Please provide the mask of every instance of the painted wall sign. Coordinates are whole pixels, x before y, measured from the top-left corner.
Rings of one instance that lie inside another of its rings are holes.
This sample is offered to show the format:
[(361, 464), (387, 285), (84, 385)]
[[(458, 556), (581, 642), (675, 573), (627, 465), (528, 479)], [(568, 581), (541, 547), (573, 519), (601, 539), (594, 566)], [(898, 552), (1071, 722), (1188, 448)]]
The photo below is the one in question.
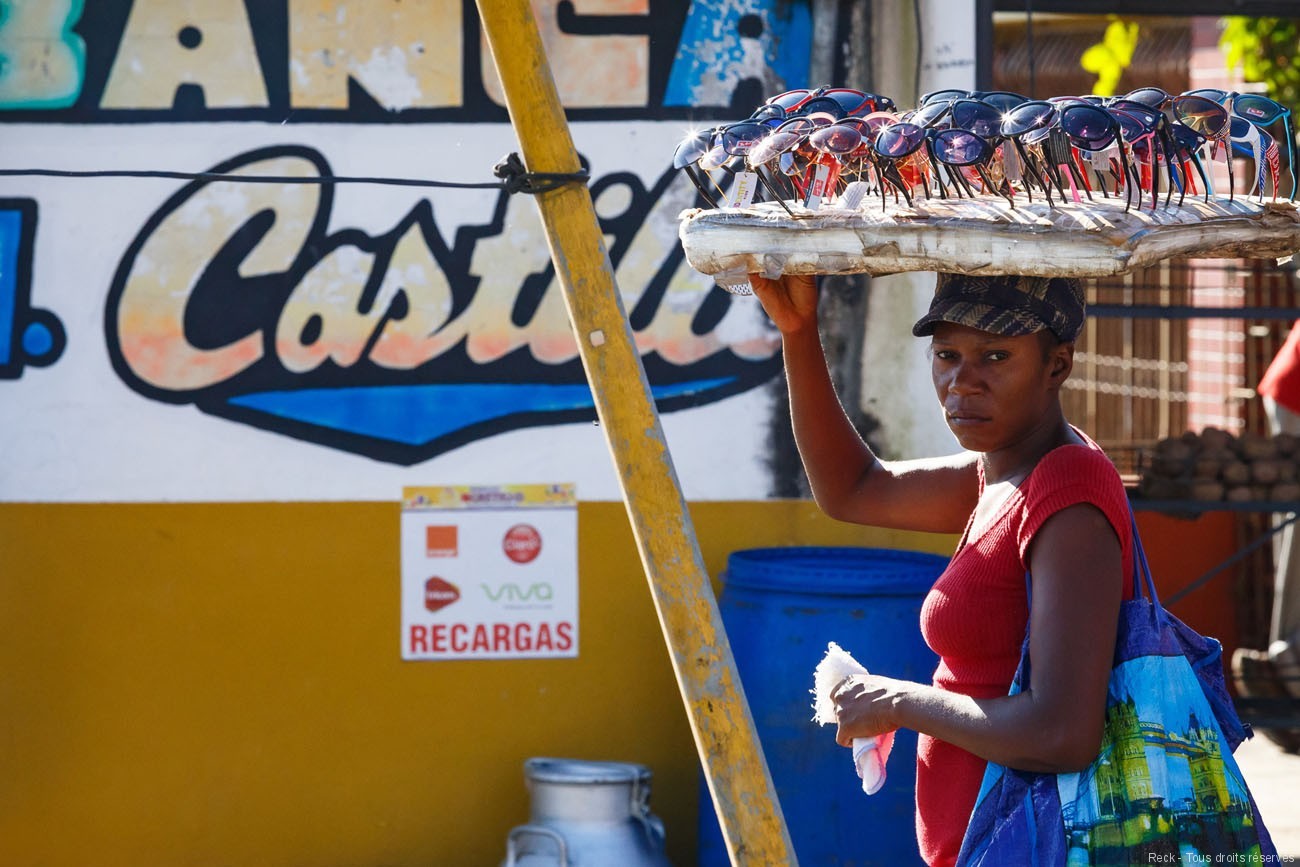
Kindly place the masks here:
[[(401, 123), (506, 121), (504, 97), (480, 29), (474, 0), (143, 0), (10, 0), (11, 13), (0, 21), (0, 47), (13, 59), (0, 78), (0, 105), (36, 122), (179, 122), (249, 120), (295, 123)], [(727, 108), (783, 86), (800, 87), (806, 74), (811, 26), (807, 3), (779, 0), (534, 0), (533, 6), (561, 98), (576, 120), (699, 115), (701, 109)]]
[[(221, 179), (0, 177), (0, 384), (8, 411), (0, 442), (10, 459), (0, 469), (0, 500), (383, 499), (418, 463), (420, 479), (492, 483), (569, 477), (594, 499), (620, 496), (605, 451), (534, 202), (503, 191), (336, 182), (361, 177), (482, 184), (500, 158), (516, 147), (471, 0), (197, 0), (181, 5), (160, 0), (16, 0), (0, 20), (0, 121), (5, 139), (0, 169), (164, 170), (303, 179), (292, 183)], [(676, 236), (677, 214), (695, 202), (695, 191), (669, 164), (673, 148), (691, 126), (739, 117), (767, 92), (803, 84), (809, 27), (807, 5), (779, 0), (588, 0), (536, 3), (535, 8), (582, 156), (618, 286), (688, 496), (724, 499), (766, 496), (766, 383), (780, 371), (779, 341), (754, 302), (730, 296), (686, 265)]]
[(21, 376), (25, 366), (46, 366), (55, 362), (62, 353), (66, 338), (61, 321), (48, 311), (32, 307), (30, 303), (32, 256), (37, 209), (36, 201), (28, 199), (0, 199), (0, 379), (12, 379)]
[(497, 659), (577, 657), (578, 649), (577, 517), (574, 486), (566, 484), (534, 485), (410, 487), (404, 489), (401, 522), (401, 657), (406, 660)]

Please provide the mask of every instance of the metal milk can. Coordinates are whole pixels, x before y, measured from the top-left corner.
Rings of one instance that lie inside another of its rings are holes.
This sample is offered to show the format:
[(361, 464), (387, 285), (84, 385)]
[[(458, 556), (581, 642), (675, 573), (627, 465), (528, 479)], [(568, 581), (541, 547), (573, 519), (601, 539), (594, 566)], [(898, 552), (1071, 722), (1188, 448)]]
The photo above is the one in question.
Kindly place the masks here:
[(664, 828), (661, 820), (649, 811), (651, 770), (643, 765), (620, 762), (601, 762), (555, 758), (530, 758), (524, 762), (526, 784), (531, 798), (529, 822), (509, 830), (504, 867), (671, 867), (664, 853)]

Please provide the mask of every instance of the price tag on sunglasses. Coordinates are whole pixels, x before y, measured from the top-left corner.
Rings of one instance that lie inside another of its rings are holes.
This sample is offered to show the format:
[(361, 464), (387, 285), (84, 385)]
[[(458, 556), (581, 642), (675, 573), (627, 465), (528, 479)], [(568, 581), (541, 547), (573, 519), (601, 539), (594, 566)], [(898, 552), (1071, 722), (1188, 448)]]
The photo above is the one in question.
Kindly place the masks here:
[(810, 210), (815, 210), (819, 209), (822, 199), (827, 197), (830, 175), (830, 167), (824, 163), (817, 163), (815, 168), (813, 176), (805, 202), (805, 206)]
[(840, 206), (849, 210), (857, 210), (861, 204), (863, 199), (870, 189), (870, 185), (861, 181), (853, 181), (847, 185), (840, 198)]
[(1110, 170), (1112, 158), (1117, 158), (1118, 150), (1112, 145), (1103, 150), (1091, 151), (1085, 151), (1088, 156), (1088, 161), (1092, 169), (1098, 173), (1104, 173)]
[(1009, 143), (1000, 148), (1002, 156), (1003, 171), (1006, 178), (1013, 183), (1022, 183), (1022, 175), (1020, 162), (1018, 154), (1015, 149)]
[(733, 185), (728, 198), (730, 206), (739, 208), (748, 206), (752, 203), (755, 196), (758, 184), (758, 177), (755, 172), (747, 171), (740, 171), (735, 174)]

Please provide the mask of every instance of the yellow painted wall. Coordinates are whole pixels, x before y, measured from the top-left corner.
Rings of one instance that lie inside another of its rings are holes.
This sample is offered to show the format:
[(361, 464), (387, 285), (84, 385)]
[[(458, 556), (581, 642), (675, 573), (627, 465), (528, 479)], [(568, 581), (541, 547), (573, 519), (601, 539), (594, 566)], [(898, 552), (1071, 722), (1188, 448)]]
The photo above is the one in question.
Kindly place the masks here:
[[(504, 857), (506, 832), (528, 816), (522, 762), (538, 755), (641, 762), (654, 771), (653, 809), (667, 824), (669, 855), (678, 866), (694, 863), (698, 760), (621, 502), (580, 504), (580, 659), (403, 663), (399, 658), (399, 506), (395, 503), (117, 504), (0, 504), (0, 865), (186, 865), (495, 865)], [(791, 544), (871, 545), (950, 553), (952, 537), (875, 531), (829, 521), (808, 501), (693, 504), (697, 535), (711, 576), (719, 576), (732, 549)]]

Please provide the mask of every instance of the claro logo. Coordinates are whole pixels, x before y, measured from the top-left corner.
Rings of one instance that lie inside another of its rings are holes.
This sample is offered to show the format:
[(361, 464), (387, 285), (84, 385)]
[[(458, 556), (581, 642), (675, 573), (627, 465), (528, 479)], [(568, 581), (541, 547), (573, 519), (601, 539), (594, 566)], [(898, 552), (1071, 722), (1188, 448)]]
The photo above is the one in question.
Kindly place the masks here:
[(452, 604), (460, 599), (460, 591), (457, 586), (440, 577), (434, 576), (426, 580), (424, 592), (424, 604), (427, 610), (435, 612)]
[[(182, 187), (147, 220), (122, 257), (108, 294), (105, 315), (106, 341), (114, 369), (129, 387), (153, 400), (194, 406), (213, 415), (388, 462), (410, 465), (505, 430), (595, 419), (593, 401), (545, 243), (520, 244), (537, 220), (533, 201), (501, 192), (488, 225), (458, 226), (450, 243), (437, 223), (432, 202), (421, 199), (380, 236), (346, 227), (347, 216), (333, 213), (333, 184), (199, 180)], [(695, 200), (689, 184), (669, 167), (650, 187), (627, 171), (595, 179), (591, 184), (634, 334), (660, 412), (704, 405), (755, 387), (779, 372), (779, 337), (762, 323), (752, 304), (733, 305), (733, 298), (691, 269), (675, 239), (676, 215)], [(216, 173), (313, 179), (333, 176), (321, 153), (304, 146), (276, 146), (243, 154), (211, 168)]]
[(503, 550), (506, 556), (512, 561), (519, 564), (526, 564), (534, 560), (540, 553), (542, 546), (541, 536), (537, 529), (527, 524), (517, 524), (508, 529), (503, 539)]

